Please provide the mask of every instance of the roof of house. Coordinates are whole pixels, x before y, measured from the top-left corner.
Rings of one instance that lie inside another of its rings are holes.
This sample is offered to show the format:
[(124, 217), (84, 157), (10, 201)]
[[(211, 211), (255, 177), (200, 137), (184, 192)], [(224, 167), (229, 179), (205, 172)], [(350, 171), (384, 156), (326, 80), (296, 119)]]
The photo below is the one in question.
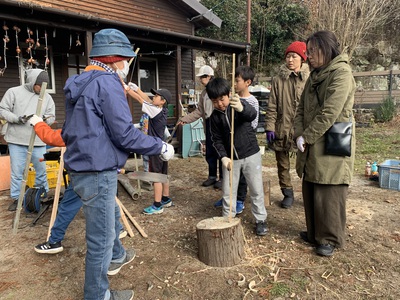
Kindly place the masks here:
[(190, 16), (188, 19), (188, 22), (192, 22), (196, 27), (196, 28), (201, 27), (207, 27), (211, 25), (214, 25), (220, 28), (223, 21), (211, 11), (213, 10), (207, 8), (201, 4), (198, 0), (168, 0), (176, 6), (186, 11)]

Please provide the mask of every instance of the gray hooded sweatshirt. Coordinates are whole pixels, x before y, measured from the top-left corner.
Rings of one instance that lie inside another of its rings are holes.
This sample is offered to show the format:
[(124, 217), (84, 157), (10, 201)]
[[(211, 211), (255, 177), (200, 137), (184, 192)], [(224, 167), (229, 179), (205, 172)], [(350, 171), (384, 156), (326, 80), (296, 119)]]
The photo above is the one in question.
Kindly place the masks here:
[[(33, 128), (27, 121), (25, 124), (19, 124), (19, 117), (21, 116), (35, 114), (37, 107), (39, 95), (34, 92), (33, 87), (39, 74), (44, 71), (40, 69), (30, 69), (25, 71), (27, 76), (25, 85), (9, 88), (4, 95), (0, 103), (0, 118), (5, 119), (8, 123), (8, 127), (5, 135), (5, 139), (8, 143), (28, 146)], [(40, 117), (44, 116), (49, 117), (45, 122), (50, 125), (55, 121), (55, 105), (51, 96), (46, 92), (43, 101)], [(45, 145), (37, 136), (35, 139), (34, 146), (43, 146)]]

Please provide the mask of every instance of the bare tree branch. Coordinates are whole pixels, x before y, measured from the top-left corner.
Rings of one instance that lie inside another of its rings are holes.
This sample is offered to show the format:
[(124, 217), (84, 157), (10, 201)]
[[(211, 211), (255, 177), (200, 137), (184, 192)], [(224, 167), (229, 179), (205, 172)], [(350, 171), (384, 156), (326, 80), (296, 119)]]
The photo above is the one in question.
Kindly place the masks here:
[(313, 23), (313, 27), (319, 30), (328, 30), (335, 33), (342, 47), (343, 52), (348, 53), (349, 57), (352, 57), (354, 50), (367, 35), (373, 29), (384, 25), (396, 15), (400, 14), (400, 9), (398, 0), (316, 0), (311, 0), (307, 3), (310, 8), (314, 17)]

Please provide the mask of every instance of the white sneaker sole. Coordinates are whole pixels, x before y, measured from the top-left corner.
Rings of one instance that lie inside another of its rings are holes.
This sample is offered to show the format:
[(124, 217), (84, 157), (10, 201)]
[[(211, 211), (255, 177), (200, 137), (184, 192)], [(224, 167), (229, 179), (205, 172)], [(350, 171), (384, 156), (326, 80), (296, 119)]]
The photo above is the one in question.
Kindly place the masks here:
[[(134, 254), (132, 258), (128, 261), (127, 261), (124, 263), (118, 268), (114, 270), (109, 270), (107, 273), (107, 275), (111, 276), (116, 275), (120, 271), (123, 266), (133, 261), (133, 260), (136, 256), (136, 252), (134, 252)], [(110, 266), (112, 264), (111, 262)]]
[(63, 251), (63, 247), (62, 246), (57, 248), (51, 249), (45, 249), (47, 250), (41, 249), (37, 249), (35, 246), (34, 249), (37, 253), (44, 254), (54, 254), (59, 253)]
[(122, 239), (126, 237), (127, 235), (127, 231), (126, 230), (122, 230), (124, 231), (120, 232), (119, 237), (119, 239)]
[(163, 206), (162, 204), (163, 208), (167, 208), (172, 206), (172, 201), (164, 205)]
[(161, 209), (156, 211), (155, 211), (151, 213), (150, 213), (143, 211), (143, 214), (148, 215), (152, 215), (164, 213), (162, 212), (165, 210)]

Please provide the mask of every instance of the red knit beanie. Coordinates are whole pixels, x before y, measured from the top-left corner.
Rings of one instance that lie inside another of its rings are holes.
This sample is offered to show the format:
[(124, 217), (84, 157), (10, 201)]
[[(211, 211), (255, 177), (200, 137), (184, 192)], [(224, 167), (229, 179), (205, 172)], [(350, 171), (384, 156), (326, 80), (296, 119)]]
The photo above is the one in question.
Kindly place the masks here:
[(131, 58), (120, 56), (101, 56), (99, 57), (93, 57), (92, 60), (95, 60), (101, 62), (105, 64), (113, 63), (124, 60), (128, 60)]
[(295, 41), (289, 45), (285, 52), (285, 58), (287, 54), (287, 53), (292, 52), (296, 53), (302, 57), (304, 61), (307, 59), (306, 50), (306, 44), (303, 42), (299, 41)]

